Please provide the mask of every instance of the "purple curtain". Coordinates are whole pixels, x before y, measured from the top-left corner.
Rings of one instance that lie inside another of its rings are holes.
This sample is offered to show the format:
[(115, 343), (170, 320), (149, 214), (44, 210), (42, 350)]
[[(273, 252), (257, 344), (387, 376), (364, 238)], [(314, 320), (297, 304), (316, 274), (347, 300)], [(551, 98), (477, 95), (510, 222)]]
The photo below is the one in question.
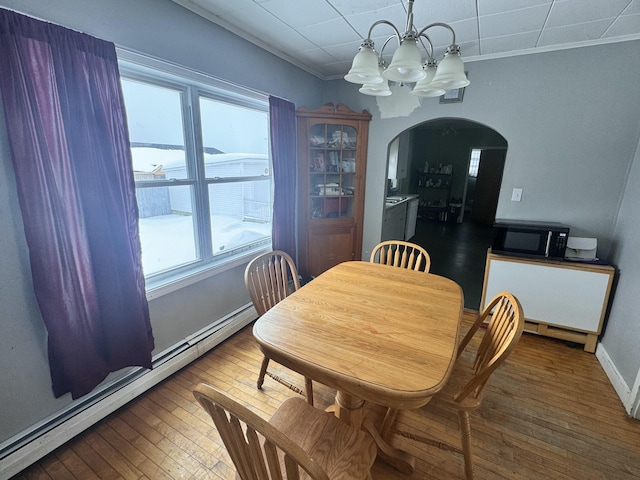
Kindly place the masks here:
[(80, 33), (0, 9), (0, 86), (26, 239), (28, 244), (35, 293), (48, 334), (48, 350), (53, 392), (57, 398), (69, 391), (74, 399), (89, 392), (111, 372), (127, 366), (151, 367), (151, 352), (154, 346), (141, 264), (135, 191), (127, 128), (114, 45)]
[(296, 224), (295, 219), (297, 162), (296, 158), (296, 128), (295, 105), (288, 101), (276, 97), (270, 96), (269, 101), (270, 111), (270, 129), (274, 184), (274, 206), (272, 230), (273, 249), (282, 250), (289, 254), (292, 258), (296, 259)]

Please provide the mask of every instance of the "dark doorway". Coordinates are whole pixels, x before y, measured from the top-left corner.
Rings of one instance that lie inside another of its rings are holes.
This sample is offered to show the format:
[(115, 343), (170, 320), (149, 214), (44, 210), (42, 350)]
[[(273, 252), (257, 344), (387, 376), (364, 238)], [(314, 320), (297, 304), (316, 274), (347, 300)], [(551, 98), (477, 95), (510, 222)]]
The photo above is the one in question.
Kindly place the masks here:
[(473, 200), (473, 205), (471, 211), (471, 220), (477, 223), (487, 225), (493, 225), (495, 218), (506, 154), (506, 149), (482, 149), (480, 156)]
[[(421, 215), (418, 219), (415, 236), (408, 240), (424, 247), (432, 258), (431, 272), (453, 279), (463, 288), (465, 299), (465, 309), (479, 310), (483, 283), (486, 254), (490, 244), (508, 143), (498, 132), (486, 126), (463, 119), (444, 118), (426, 122), (411, 128), (407, 134), (400, 134), (401, 142), (408, 137), (408, 159), (407, 178), (402, 181), (402, 193), (418, 193), (417, 179), (427, 166), (451, 167), (453, 172), (451, 189), (449, 193), (448, 216)], [(470, 192), (468, 188), (470, 156), (473, 149), (480, 150), (480, 159)], [(464, 200), (468, 192), (472, 196), (470, 205)], [(466, 205), (470, 210), (464, 212)]]

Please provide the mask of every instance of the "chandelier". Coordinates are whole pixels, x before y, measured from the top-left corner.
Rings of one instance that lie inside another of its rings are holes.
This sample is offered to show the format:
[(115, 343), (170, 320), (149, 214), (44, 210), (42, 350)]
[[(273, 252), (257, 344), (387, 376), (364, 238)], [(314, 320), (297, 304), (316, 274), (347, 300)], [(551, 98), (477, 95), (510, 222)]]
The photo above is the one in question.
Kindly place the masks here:
[[(370, 27), (367, 38), (363, 41), (348, 73), (344, 78), (349, 82), (361, 84), (360, 92), (367, 95), (380, 96), (388, 96), (392, 94), (387, 81), (392, 81), (400, 84), (415, 83), (410, 94), (420, 97), (434, 97), (443, 95), (447, 90), (465, 87), (470, 84), (464, 71), (464, 65), (460, 55), (460, 48), (455, 42), (455, 31), (447, 24), (438, 22), (430, 24), (418, 31), (413, 24), (413, 0), (408, 0), (408, 9), (405, 33), (401, 35), (398, 29), (388, 20), (378, 20)], [(443, 27), (451, 32), (453, 39), (439, 64), (433, 57), (433, 44), (425, 32), (433, 27)], [(378, 53), (374, 48), (374, 43), (371, 37), (373, 29), (380, 24), (389, 25), (396, 33), (387, 39)], [(399, 44), (389, 65), (383, 60), (382, 53), (387, 44), (395, 38)], [(418, 42), (427, 51), (427, 59), (423, 62)]]

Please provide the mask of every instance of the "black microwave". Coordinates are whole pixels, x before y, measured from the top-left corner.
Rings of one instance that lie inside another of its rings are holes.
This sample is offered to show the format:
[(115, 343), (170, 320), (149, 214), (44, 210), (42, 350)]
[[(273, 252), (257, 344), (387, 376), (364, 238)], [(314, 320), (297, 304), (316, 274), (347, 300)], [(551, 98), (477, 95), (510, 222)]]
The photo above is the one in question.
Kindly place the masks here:
[(563, 260), (565, 256), (565, 252), (570, 230), (568, 226), (557, 223), (505, 220), (494, 223), (491, 249), (493, 253), (544, 259)]

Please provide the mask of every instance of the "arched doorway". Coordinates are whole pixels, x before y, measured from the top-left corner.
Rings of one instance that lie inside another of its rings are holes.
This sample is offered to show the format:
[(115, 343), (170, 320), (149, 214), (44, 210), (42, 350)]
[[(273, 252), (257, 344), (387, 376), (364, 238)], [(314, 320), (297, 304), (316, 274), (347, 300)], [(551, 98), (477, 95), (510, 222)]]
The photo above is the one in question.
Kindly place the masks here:
[(507, 140), (490, 127), (464, 119), (454, 118), (440, 118), (416, 125), (402, 133), (390, 143), (390, 152), (397, 150), (407, 163), (405, 177), (389, 181), (389, 186), (395, 188), (401, 194), (420, 194), (420, 205), (415, 237), (409, 240), (426, 248), (432, 257), (431, 272), (452, 278), (462, 286), (465, 294), (465, 308), (479, 310), (487, 247), (489, 247), (507, 149)]

